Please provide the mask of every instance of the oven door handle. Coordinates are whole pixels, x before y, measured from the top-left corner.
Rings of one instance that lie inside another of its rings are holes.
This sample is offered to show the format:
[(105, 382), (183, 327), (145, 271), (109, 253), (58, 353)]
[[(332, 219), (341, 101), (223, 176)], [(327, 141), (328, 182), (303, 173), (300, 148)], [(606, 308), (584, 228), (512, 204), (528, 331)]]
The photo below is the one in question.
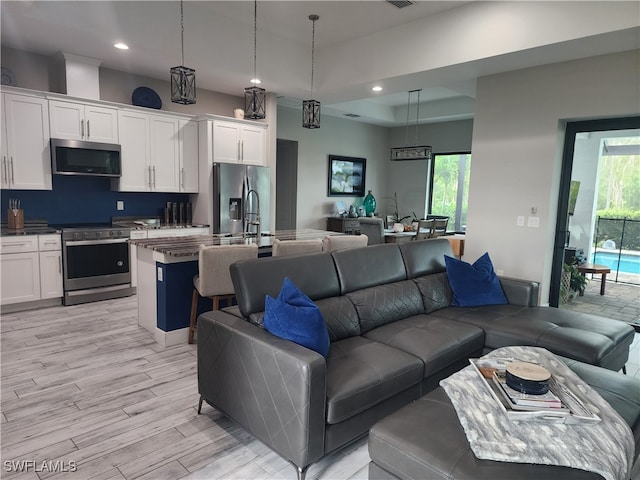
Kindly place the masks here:
[(108, 244), (125, 243), (129, 242), (127, 237), (122, 239), (108, 239), (92, 240), (88, 240), (74, 241), (76, 240), (65, 241), (65, 246), (72, 246), (95, 245)]

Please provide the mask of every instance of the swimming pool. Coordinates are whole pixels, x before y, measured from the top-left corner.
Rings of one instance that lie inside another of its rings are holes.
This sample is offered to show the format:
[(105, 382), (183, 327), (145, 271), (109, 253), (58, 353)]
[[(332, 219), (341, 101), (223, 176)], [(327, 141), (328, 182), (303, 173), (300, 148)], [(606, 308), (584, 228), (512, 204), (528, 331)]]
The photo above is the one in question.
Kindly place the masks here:
[(620, 272), (635, 274), (640, 274), (640, 255), (625, 253), (620, 254), (616, 251), (612, 252), (599, 251), (595, 253), (595, 257), (593, 263), (605, 265), (613, 270), (617, 270)]

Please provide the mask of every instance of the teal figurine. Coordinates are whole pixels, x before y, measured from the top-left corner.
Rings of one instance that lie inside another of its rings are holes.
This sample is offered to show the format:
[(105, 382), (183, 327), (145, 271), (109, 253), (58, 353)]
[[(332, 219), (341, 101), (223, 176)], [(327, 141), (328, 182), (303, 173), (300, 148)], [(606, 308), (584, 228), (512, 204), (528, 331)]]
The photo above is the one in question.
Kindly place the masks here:
[(376, 210), (376, 200), (374, 196), (372, 195), (372, 191), (368, 189), (368, 193), (365, 197), (363, 201), (363, 205), (365, 212), (366, 216), (370, 217), (374, 215)]

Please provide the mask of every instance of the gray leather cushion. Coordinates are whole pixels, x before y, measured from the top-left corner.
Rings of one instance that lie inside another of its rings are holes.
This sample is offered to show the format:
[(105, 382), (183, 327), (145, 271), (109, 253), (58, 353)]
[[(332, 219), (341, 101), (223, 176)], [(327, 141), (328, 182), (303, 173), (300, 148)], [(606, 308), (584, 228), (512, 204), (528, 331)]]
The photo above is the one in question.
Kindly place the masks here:
[(511, 463), (477, 459), (471, 450), (454, 408), (443, 389), (439, 388), (392, 414), (376, 424), (371, 430), (369, 436), (369, 453), (373, 462), (399, 479), (459, 480), (602, 480), (602, 476), (582, 470), (547, 465)]
[(406, 279), (405, 267), (397, 245), (392, 243), (358, 248), (339, 250), (332, 252), (339, 278), (342, 294), (361, 289)]
[(326, 380), (327, 404), (327, 423), (336, 424), (370, 408), (420, 382), (423, 375), (423, 364), (417, 357), (380, 343), (374, 342), (363, 337), (352, 337), (332, 343), (326, 362), (327, 370)]
[(425, 313), (429, 313), (450, 306), (452, 297), (452, 292), (448, 280), (447, 274), (443, 272), (414, 278), (414, 280), (419, 289), (423, 299)]
[(289, 278), (297, 287), (313, 300), (339, 295), (340, 290), (339, 283), (333, 260), (330, 253), (312, 253), (299, 256), (266, 257), (238, 262), (231, 265), (230, 270), (238, 305), (243, 316), (248, 318), (251, 313), (264, 311), (265, 295), (277, 297), (285, 277)]
[(448, 240), (444, 239), (431, 239), (425, 240), (406, 242), (398, 245), (405, 264), (408, 278), (414, 278), (419, 276), (442, 272), (446, 271), (444, 256), (447, 255), (453, 257), (452, 249)]
[(359, 335), (361, 334), (358, 316), (355, 308), (350, 299), (344, 296), (330, 298), (317, 300), (315, 303), (319, 308), (325, 321), (329, 334), (330, 341), (333, 342), (341, 339)]
[(368, 332), (365, 336), (370, 339), (399, 349), (420, 358), (425, 364), (424, 373), (425, 378), (455, 363), (461, 359), (471, 357), (481, 353), (484, 342), (484, 333), (480, 328), (447, 319), (439, 318), (429, 315), (421, 314), (385, 325)]
[(416, 284), (411, 280), (407, 280), (363, 289), (347, 294), (347, 296), (354, 304), (359, 316), (361, 333), (365, 333), (377, 327), (424, 312), (422, 298)]
[(634, 332), (632, 327), (621, 321), (549, 307), (521, 307), (511, 305), (472, 307), (463, 308), (450, 307), (431, 314), (475, 325), (485, 330), (485, 348), (492, 349), (512, 345), (527, 345), (543, 347), (554, 353), (587, 363), (616, 369), (620, 366), (610, 366), (607, 362), (608, 355), (615, 355), (617, 350), (627, 349), (633, 340)]

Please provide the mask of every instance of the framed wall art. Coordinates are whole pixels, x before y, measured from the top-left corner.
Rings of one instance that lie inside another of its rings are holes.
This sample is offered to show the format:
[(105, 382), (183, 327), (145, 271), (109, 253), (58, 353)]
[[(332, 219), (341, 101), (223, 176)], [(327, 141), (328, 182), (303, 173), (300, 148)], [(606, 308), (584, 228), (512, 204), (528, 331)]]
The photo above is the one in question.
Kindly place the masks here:
[(328, 196), (350, 196), (363, 197), (365, 194), (366, 159), (362, 158), (333, 155), (329, 155), (328, 180)]

